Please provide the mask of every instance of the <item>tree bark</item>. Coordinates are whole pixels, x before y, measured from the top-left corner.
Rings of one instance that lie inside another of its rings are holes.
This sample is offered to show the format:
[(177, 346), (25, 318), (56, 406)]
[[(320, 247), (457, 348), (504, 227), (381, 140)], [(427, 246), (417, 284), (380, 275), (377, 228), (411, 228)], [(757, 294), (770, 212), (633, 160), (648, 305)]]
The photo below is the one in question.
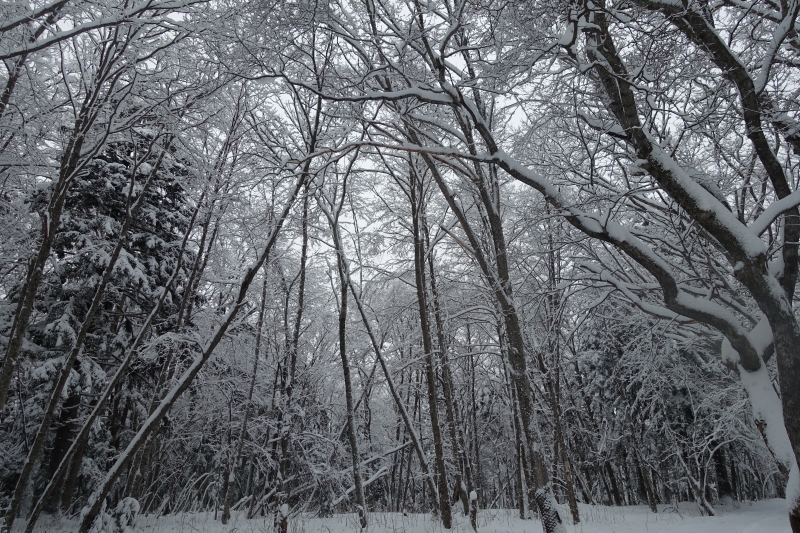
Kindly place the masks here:
[[(47, 475), (49, 479), (54, 479), (59, 466), (69, 449), (80, 427), (78, 417), (81, 397), (79, 390), (71, 390), (67, 398), (64, 402), (61, 408), (61, 412), (47, 471)], [(56, 512), (59, 508), (61, 502), (56, 498), (51, 498), (47, 504), (49, 512)], [(57, 479), (55, 483), (62, 484), (63, 479)], [(80, 361), (76, 361), (76, 366), (80, 366)]]
[(719, 501), (722, 503), (732, 502), (735, 496), (734, 490), (731, 481), (731, 477), (728, 472), (726, 455), (724, 447), (720, 447), (714, 455), (714, 465), (717, 482), (717, 493)]
[[(360, 462), (357, 439), (357, 435), (350, 368), (346, 345), (346, 329), (348, 292), (347, 287), (347, 281), (344, 271), (343, 261), (340, 254), (337, 260), (340, 281), (341, 295), (339, 314), (339, 350), (342, 364), (347, 414), (348, 436), (352, 465), (357, 511), (362, 529), (367, 528), (366, 506), (360, 470)], [(338, 233), (337, 228), (333, 231)]]
[(610, 482), (611, 487), (612, 495), (614, 499), (614, 503), (618, 506), (623, 506), (624, 501), (623, 503), (620, 493), (615, 475), (612, 467), (610, 462), (606, 461), (604, 466)]
[(414, 254), (414, 264), (417, 299), (424, 353), (424, 365), (426, 376), (429, 407), (429, 413), (434, 444), (436, 485), (438, 490), (438, 498), (443, 527), (449, 530), (452, 526), (452, 520), (441, 430), (439, 415), (437, 383), (430, 326), (428, 314), (427, 291), (425, 279), (425, 250), (421, 227), (424, 214), (422, 204), (424, 200), (421, 197), (423, 189), (413, 169), (409, 189), (409, 198), (411, 202)]

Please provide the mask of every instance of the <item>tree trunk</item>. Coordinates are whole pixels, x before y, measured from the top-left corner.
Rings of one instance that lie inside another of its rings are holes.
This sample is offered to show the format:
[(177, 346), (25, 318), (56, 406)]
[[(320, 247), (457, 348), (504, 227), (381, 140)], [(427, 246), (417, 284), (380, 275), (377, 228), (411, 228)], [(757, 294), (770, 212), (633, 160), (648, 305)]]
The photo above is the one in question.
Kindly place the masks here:
[(347, 283), (341, 257), (339, 257), (337, 263), (339, 271), (341, 294), (339, 317), (339, 350), (342, 363), (347, 415), (348, 436), (351, 454), (355, 496), (360, 523), (362, 529), (367, 527), (366, 512), (366, 506), (360, 471), (360, 461), (357, 440), (357, 435), (350, 368), (346, 347), (347, 294), (348, 296)]
[[(474, 485), (477, 487), (483, 487), (483, 480), (481, 463), (480, 446), (478, 435), (477, 412), (476, 384), (475, 377), (475, 362), (474, 355), (472, 351), (472, 341), (471, 330), (468, 323), (466, 329), (468, 352), (469, 356), (468, 360), (470, 376), (470, 407), (469, 411), (471, 414), (471, 443), (473, 452), (475, 459), (475, 474)], [(478, 505), (481, 501), (481, 494), (485, 491), (481, 491), (478, 495)]]
[[(466, 444), (464, 435), (456, 415), (452, 375), (448, 358), (448, 347), (445, 337), (439, 294), (437, 289), (433, 255), (430, 243), (429, 231), (424, 213), (420, 224), (424, 237), (423, 243), (429, 272), (433, 311), (439, 349), (439, 357), (442, 370), (442, 379), (446, 410), (446, 415), (453, 456), (457, 461), (459, 468), (459, 472), (456, 476), (455, 491), (461, 498), (464, 516), (469, 516), (470, 510), (470, 503), (469, 496), (474, 490), (471, 467), (466, 450)], [(467, 486), (462, 485), (464, 480)]]
[[(430, 155), (422, 153), (422, 157), (468, 238), (471, 252), (478, 261), (484, 275), (489, 281), (501, 310), (509, 343), (508, 354), (512, 381), (515, 385), (518, 393), (523, 434), (526, 442), (531, 464), (536, 472), (546, 471), (538, 442), (538, 436), (533, 425), (533, 392), (529, 382), (523, 335), (517, 312), (513, 300), (513, 290), (510, 282), (506, 248), (501, 221), (496, 208), (496, 204), (486, 187), (478, 183), (481, 200), (486, 210), (495, 253), (495, 265), (490, 265), (481, 249), (481, 243), (473, 231), (459, 202), (443, 178)], [(564, 532), (564, 526), (554, 501), (549, 476), (542, 476), (537, 474), (534, 478), (536, 489), (535, 499), (541, 515), (544, 529), (546, 533)], [(407, 129), (405, 132), (411, 142), (420, 145), (420, 140), (413, 130)]]
[[(579, 523), (580, 519), (575, 492), (575, 488), (566, 446), (566, 438), (564, 434), (564, 423), (561, 406), (560, 389), (561, 330), (562, 302), (559, 288), (560, 280), (560, 257), (557, 257), (553, 239), (553, 227), (548, 217), (548, 230), (547, 234), (548, 250), (547, 256), (548, 270), (548, 292), (545, 309), (546, 326), (548, 331), (548, 349), (552, 357), (551, 367), (549, 372), (545, 365), (543, 355), (539, 353), (540, 370), (543, 376), (547, 376), (546, 382), (551, 402), (551, 408), (554, 418), (555, 446), (558, 451), (556, 459), (561, 461), (564, 471), (569, 506), (574, 525)], [(550, 212), (550, 205), (546, 204), (545, 211), (549, 218)]]
[[(515, 387), (509, 380), (508, 373), (508, 369), (504, 367), (504, 375), (510, 398), (511, 398), (512, 422), (514, 433), (516, 458), (518, 471), (517, 482), (521, 488), (517, 503), (519, 510), (520, 519), (524, 519), (528, 518), (526, 511), (533, 512), (536, 507), (536, 503), (533, 497), (534, 489), (532, 482), (531, 473), (528, 466), (526, 446), (522, 434), (521, 424), (519, 413), (517, 393)], [(507, 360), (506, 345), (502, 329), (498, 324), (497, 331), (500, 346), (500, 350), (504, 360)], [(526, 496), (528, 501), (526, 506)]]
[(409, 187), (412, 212), (412, 219), (414, 250), (414, 264), (417, 299), (424, 353), (424, 365), (426, 376), (431, 428), (434, 443), (436, 484), (438, 491), (438, 503), (444, 529), (450, 529), (452, 525), (452, 519), (440, 423), (439, 418), (437, 383), (430, 326), (428, 316), (427, 290), (425, 279), (425, 252), (421, 228), (423, 213), (422, 205), (423, 199), (418, 196), (422, 194), (423, 188), (416, 178), (413, 169)]
[(726, 455), (724, 447), (720, 447), (714, 455), (714, 465), (717, 482), (717, 492), (720, 503), (732, 503), (734, 496), (734, 491), (729, 473), (728, 474)]
[[(81, 469), (83, 456), (86, 448), (86, 439), (84, 438), (72, 445), (77, 447), (75, 452), (68, 461), (69, 468), (65, 474), (65, 478), (62, 485), (62, 491), (60, 497), (60, 508), (62, 513), (69, 514), (77, 486), (78, 478)], [(57, 479), (57, 473), (50, 480)], [(33, 515), (32, 515), (29, 522), (33, 520)]]
[(614, 503), (618, 506), (623, 506), (623, 503), (617, 483), (616, 477), (615, 477), (613, 469), (610, 462), (606, 461), (604, 466), (610, 482), (612, 495), (613, 495)]
[(254, 263), (247, 270), (240, 282), (238, 292), (232, 306), (220, 325), (216, 328), (203, 348), (203, 352), (195, 358), (176, 384), (167, 394), (153, 413), (136, 434), (90, 497), (88, 507), (84, 511), (80, 527), (80, 533), (86, 533), (99, 513), (105, 499), (119, 476), (143, 443), (156, 428), (171, 407), (187, 388), (211, 356), (244, 304), (249, 287), (259, 270), (263, 265), (276, 242), (277, 236), (306, 178), (302, 176), (296, 184), (281, 213), (277, 219), (264, 248)]
[(634, 439), (634, 458), (636, 462), (640, 481), (641, 481), (650, 510), (654, 513), (658, 512), (652, 487), (645, 464), (641, 458), (638, 446)]

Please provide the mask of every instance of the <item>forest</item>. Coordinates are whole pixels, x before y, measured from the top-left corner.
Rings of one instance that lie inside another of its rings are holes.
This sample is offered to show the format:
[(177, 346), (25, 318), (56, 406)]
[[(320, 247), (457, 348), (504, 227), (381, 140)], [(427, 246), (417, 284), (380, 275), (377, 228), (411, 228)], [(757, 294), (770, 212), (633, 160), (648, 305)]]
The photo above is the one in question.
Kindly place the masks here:
[(133, 531), (134, 517), (206, 514), (219, 524), (257, 519), (284, 533), (296, 518), (353, 515), (352, 532), (371, 527), (380, 513), (425, 514), (444, 531), (462, 524), (478, 532), (481, 512), (509, 509), (530, 532), (561, 533), (580, 524), (586, 507), (644, 506), (654, 517), (682, 505), (707, 518), (744, 503), (775, 499), (787, 531), (800, 532), (800, 323), (793, 305), (800, 269), (800, 0), (14, 0), (0, 3), (0, 532), (32, 532), (56, 516), (82, 533)]

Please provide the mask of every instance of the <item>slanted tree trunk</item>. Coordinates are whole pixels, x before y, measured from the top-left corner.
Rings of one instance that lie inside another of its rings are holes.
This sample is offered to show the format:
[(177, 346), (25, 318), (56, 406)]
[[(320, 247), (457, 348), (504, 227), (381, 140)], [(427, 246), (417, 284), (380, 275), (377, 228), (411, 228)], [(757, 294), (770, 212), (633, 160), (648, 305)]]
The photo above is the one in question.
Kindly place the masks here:
[[(800, 379), (800, 325), (791, 307), (798, 274), (798, 245), (800, 226), (796, 222), (800, 212), (793, 204), (782, 212), (781, 267), (778, 275), (771, 273), (766, 246), (751, 250), (745, 240), (758, 235), (742, 224), (720, 203), (708, 202), (712, 195), (695, 194), (688, 189), (671, 156), (667, 156), (648, 134), (643, 124), (626, 65), (617, 50), (605, 12), (600, 8), (590, 15), (598, 30), (587, 35), (587, 55), (609, 101), (607, 107), (624, 131), (631, 148), (642, 161), (641, 166), (677, 204), (723, 246), (726, 255), (738, 265), (733, 274), (753, 297), (771, 330), (773, 343), (769, 350), (757, 346), (732, 323), (717, 313), (709, 313), (701, 306), (685, 305), (672, 273), (658, 265), (640, 249), (630, 247), (606, 234), (612, 242), (653, 274), (659, 281), (667, 308), (685, 316), (697, 319), (716, 328), (724, 334), (734, 353), (733, 359), (747, 390), (757, 387), (768, 391), (765, 365), (773, 348), (777, 361), (781, 398), (767, 398), (762, 394), (748, 394), (755, 417), (766, 424), (767, 412), (781, 404), (784, 427), (774, 427), (765, 433), (767, 444), (784, 470), (792, 473), (793, 492), (800, 483), (798, 464), (800, 456), (800, 387), (795, 386)], [(770, 122), (768, 95), (760, 90), (748, 69), (712, 25), (714, 21), (695, 6), (639, 2), (649, 9), (659, 12), (703, 52), (737, 89), (741, 112), (741, 123), (778, 199), (786, 199), (792, 192), (790, 182), (762, 124)], [(790, 525), (795, 533), (800, 533), (800, 494), (795, 493), (789, 505)], [(785, 10), (785, 23), (794, 26), (800, 6), (796, 3), (791, 10)], [(777, 126), (791, 144), (797, 146), (797, 132)]]
[(436, 494), (436, 489), (420, 439), (413, 425), (413, 416), (410, 416), (394, 382), (383, 355), (381, 346), (372, 330), (363, 305), (349, 276), (349, 269), (345, 256), (345, 271), (351, 292), (359, 310), (364, 326), (370, 339), (377, 358), (383, 371), (389, 389), (407, 432), (418, 457), (423, 475), (432, 494)]
[[(200, 253), (197, 254), (178, 309), (174, 328), (176, 332), (180, 333), (187, 318), (191, 313), (191, 301), (196, 293), (196, 286), (201, 276), (215, 239), (216, 233), (216, 226), (212, 231), (209, 239), (209, 232), (214, 216), (216, 195), (219, 191), (219, 182), (216, 187), (207, 207), (207, 212), (201, 227), (201, 236), (199, 244)], [(128, 469), (128, 473), (123, 494), (130, 496), (138, 493), (139, 485), (143, 476), (142, 465), (149, 466), (149, 461), (154, 443), (148, 439), (133, 458)], [(175, 368), (173, 364), (175, 353), (175, 347), (171, 344), (160, 369), (148, 411), (148, 416), (154, 412), (166, 392), (165, 385), (173, 376)], [(204, 190), (192, 219), (196, 218), (206, 196)]]
[(163, 150), (141, 187), (138, 197), (134, 200), (133, 193), (136, 179), (132, 177), (128, 193), (126, 214), (116, 243), (108, 258), (108, 263), (96, 288), (93, 298), (62, 367), (58, 379), (51, 393), (44, 415), (17, 482), (5, 521), (6, 530), (11, 531), (22, 502), (23, 497), (34, 468), (38, 463), (54, 416), (60, 402), (61, 394), (68, 381), (70, 374), (77, 359), (82, 352), (84, 343), (89, 333), (94, 316), (101, 306), (107, 287), (111, 280), (115, 265), (122, 251), (126, 236), (131, 227), (135, 215), (144, 202), (147, 191), (158, 172), (166, 152)]
[(244, 305), (248, 290), (259, 269), (263, 266), (277, 239), (278, 234), (305, 180), (303, 175), (295, 185), (281, 213), (277, 218), (264, 248), (255, 261), (246, 271), (240, 282), (234, 302), (227, 314), (203, 347), (202, 353), (197, 355), (190, 365), (160, 403), (157, 408), (139, 430), (108, 472), (90, 497), (89, 504), (82, 514), (80, 533), (86, 533), (101, 510), (103, 503), (119, 476), (148, 437), (158, 426), (171, 407), (189, 386), (211, 356)]

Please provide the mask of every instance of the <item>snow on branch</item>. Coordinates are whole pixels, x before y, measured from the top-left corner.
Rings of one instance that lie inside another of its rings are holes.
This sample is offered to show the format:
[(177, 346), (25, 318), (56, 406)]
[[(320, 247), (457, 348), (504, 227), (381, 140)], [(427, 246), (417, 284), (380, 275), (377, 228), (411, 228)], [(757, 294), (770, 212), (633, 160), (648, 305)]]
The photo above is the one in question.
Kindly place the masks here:
[(800, 205), (800, 189), (785, 197), (770, 204), (752, 224), (750, 228), (757, 236), (763, 234), (776, 219), (786, 212)]
[(695, 322), (695, 321), (682, 316), (664, 307), (647, 302), (638, 297), (625, 282), (621, 281), (606, 269), (602, 268), (598, 265), (587, 262), (581, 262), (578, 266), (593, 273), (596, 280), (608, 283), (624, 294), (627, 299), (642, 311), (659, 319), (664, 319), (686, 324)]

